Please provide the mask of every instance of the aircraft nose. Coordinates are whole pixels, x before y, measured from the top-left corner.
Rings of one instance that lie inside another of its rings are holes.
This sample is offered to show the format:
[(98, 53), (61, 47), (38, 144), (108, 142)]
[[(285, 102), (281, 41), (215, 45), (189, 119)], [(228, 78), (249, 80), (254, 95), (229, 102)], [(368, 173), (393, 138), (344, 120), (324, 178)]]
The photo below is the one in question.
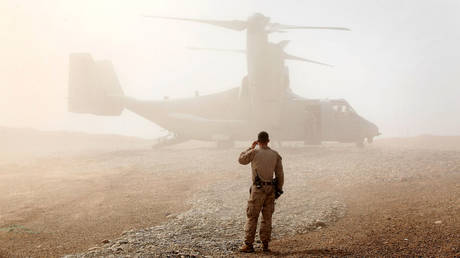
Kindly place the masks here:
[(380, 133), (378, 128), (375, 124), (371, 123), (371, 127), (370, 129), (372, 130), (370, 130), (372, 134), (372, 135), (377, 136), (382, 134)]
[(372, 137), (376, 136), (381, 135), (377, 126), (373, 123), (361, 117), (365, 125), (365, 132), (366, 136)]

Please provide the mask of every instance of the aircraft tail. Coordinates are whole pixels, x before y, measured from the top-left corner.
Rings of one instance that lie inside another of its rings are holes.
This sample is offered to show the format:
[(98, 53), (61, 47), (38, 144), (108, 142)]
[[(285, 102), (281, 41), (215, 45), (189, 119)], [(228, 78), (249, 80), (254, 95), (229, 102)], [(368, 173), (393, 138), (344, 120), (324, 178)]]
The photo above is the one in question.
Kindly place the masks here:
[(69, 70), (68, 93), (68, 111), (76, 113), (87, 113), (106, 116), (119, 116), (124, 108), (123, 103), (123, 98), (124, 94), (121, 87), (111, 62), (106, 60), (100, 61), (94, 61), (91, 55), (87, 53), (72, 53), (69, 58)]

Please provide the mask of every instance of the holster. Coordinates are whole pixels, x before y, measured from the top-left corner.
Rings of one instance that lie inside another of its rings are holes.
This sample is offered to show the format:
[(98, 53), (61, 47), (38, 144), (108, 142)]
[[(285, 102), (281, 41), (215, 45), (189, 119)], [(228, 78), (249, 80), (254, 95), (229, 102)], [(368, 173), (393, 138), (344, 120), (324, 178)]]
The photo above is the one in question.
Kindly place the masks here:
[(277, 199), (284, 193), (283, 191), (279, 189), (278, 184), (278, 179), (276, 178), (272, 180), (274, 181), (273, 182), (275, 194), (275, 199)]

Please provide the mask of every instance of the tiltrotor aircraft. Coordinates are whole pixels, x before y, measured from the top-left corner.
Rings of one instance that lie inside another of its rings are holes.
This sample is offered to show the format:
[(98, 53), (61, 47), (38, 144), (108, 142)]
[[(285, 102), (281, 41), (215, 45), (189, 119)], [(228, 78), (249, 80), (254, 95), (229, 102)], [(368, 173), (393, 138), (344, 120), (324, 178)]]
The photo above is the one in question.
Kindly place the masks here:
[(89, 53), (75, 53), (70, 55), (69, 90), (69, 112), (86, 113), (105, 116), (118, 116), (125, 108), (147, 119), (168, 130), (171, 134), (158, 142), (158, 146), (170, 145), (193, 139), (217, 142), (218, 146), (232, 146), (234, 142), (252, 140), (259, 131), (264, 130), (269, 132), (272, 140), (279, 141), (303, 141), (307, 144), (319, 144), (324, 141), (353, 142), (361, 146), (366, 138), (369, 143), (379, 134), (377, 126), (358, 115), (344, 99), (324, 100), (304, 98), (293, 93), (289, 84), (289, 72), (284, 60), (296, 60), (323, 65), (327, 64), (290, 55), (283, 50), (289, 41), (274, 43), (268, 41), (268, 34), (276, 32), (284, 32), (288, 30), (301, 29), (348, 30), (340, 27), (320, 27), (294, 26), (272, 23), (269, 18), (261, 14), (254, 14), (245, 21), (240, 20), (224, 21), (163, 17), (147, 16), (151, 18), (170, 19), (203, 23), (238, 31), (246, 30), (247, 36), (246, 50), (235, 50), (247, 55), (247, 75), (243, 78), (240, 86), (220, 93), (184, 99), (170, 99), (147, 101), (141, 101), (125, 96), (110, 61), (94, 61)]

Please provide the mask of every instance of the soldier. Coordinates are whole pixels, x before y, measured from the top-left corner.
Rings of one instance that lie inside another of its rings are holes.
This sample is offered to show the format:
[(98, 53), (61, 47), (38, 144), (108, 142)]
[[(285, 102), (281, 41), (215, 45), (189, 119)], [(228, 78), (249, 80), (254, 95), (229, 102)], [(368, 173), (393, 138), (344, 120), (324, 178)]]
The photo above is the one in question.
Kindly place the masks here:
[[(258, 134), (258, 140), (254, 142), (250, 148), (240, 154), (239, 159), (239, 163), (245, 165), (251, 163), (252, 173), (252, 180), (253, 184), (250, 189), (250, 195), (247, 208), (247, 219), (245, 227), (245, 237), (244, 244), (240, 249), (241, 252), (254, 252), (253, 244), (256, 232), (259, 213), (262, 212), (262, 218), (259, 235), (263, 245), (263, 252), (269, 252), (269, 243), (271, 239), (272, 221), (272, 215), (274, 211), (275, 199), (275, 191), (282, 193), (282, 188), (284, 180), (284, 175), (281, 157), (278, 153), (267, 146), (269, 139), (268, 133), (263, 131)], [(260, 145), (258, 149), (255, 149), (256, 145)], [(272, 180), (275, 173), (276, 180)]]

